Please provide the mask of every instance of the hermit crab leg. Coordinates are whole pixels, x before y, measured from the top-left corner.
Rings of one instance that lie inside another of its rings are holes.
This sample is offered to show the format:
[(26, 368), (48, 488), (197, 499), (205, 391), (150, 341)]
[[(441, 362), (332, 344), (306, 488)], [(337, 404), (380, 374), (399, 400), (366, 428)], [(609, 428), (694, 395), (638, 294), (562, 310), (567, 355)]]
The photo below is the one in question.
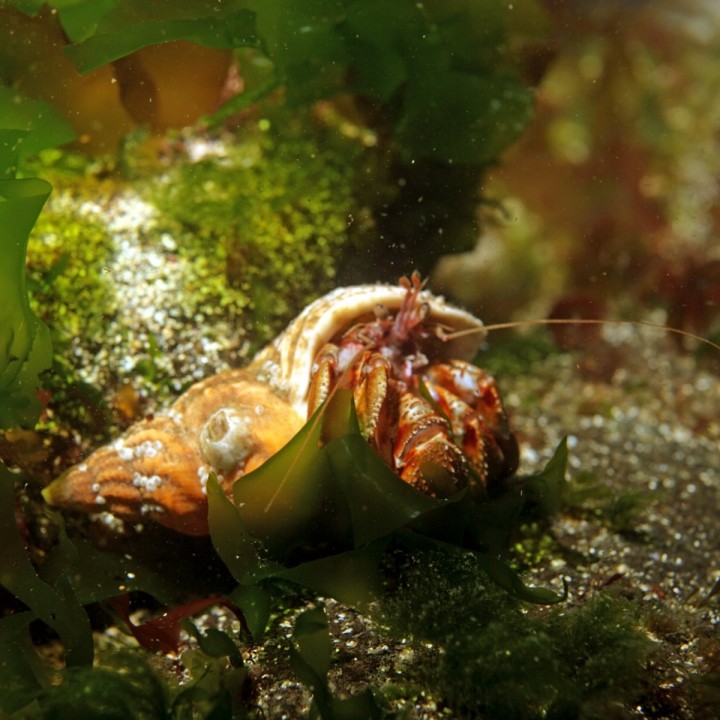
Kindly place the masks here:
[(311, 381), (309, 393), (313, 394), (313, 399), (309, 403), (309, 413), (313, 420), (308, 432), (292, 461), (289, 465), (280, 482), (268, 501), (263, 511), (266, 514), (270, 512), (291, 475), (299, 459), (303, 453), (318, 424), (323, 421), (323, 412), (317, 412), (323, 404), (326, 408), (339, 390), (343, 387), (342, 382), (351, 372), (357, 359), (368, 349), (362, 347), (356, 354), (346, 369), (342, 372), (334, 386), (330, 389), (331, 378), (329, 374), (331, 370), (327, 364), (323, 365), (323, 376), (317, 389)]
[(400, 395), (398, 430), (393, 449), (394, 464), (402, 480), (429, 495), (446, 497), (456, 490), (455, 478), (462, 476), (471, 477), (465, 456), (457, 445), (450, 440), (451, 430), (448, 420), (433, 409), (431, 405), (418, 396), (405, 392)]

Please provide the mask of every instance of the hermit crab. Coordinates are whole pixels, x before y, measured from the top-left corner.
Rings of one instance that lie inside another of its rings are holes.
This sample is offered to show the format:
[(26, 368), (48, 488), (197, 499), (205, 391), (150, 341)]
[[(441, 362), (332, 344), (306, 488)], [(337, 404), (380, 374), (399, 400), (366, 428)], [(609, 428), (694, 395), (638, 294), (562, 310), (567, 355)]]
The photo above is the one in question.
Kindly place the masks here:
[(97, 450), (47, 487), (43, 495), (50, 504), (95, 513), (106, 512), (129, 521), (148, 519), (190, 535), (208, 533), (206, 484), (212, 472), (227, 494), (247, 474), (278, 452), (339, 389), (351, 390), (362, 435), (385, 462), (404, 482), (433, 497), (444, 498), (465, 487), (491, 487), (516, 471), (518, 458), (517, 448), (494, 379), (470, 362), (483, 341), (482, 321), (425, 290), (417, 274), (395, 286), (378, 284), (338, 288), (307, 306), (289, 326), (245, 367), (222, 372), (194, 385), (166, 411), (132, 426), (121, 438)]

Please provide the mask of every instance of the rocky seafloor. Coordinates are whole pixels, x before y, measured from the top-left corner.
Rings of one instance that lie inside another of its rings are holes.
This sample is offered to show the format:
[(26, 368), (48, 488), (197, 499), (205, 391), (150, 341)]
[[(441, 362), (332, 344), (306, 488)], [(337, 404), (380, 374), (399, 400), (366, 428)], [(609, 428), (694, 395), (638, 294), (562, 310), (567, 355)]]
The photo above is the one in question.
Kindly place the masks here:
[[(240, 645), (250, 679), (247, 707), (263, 718), (296, 718), (306, 714), (312, 696), (293, 671), (289, 656), (295, 617), (320, 601), (326, 608), (334, 651), (328, 676), (331, 688), (341, 696), (373, 687), (385, 712), (400, 718), (473, 717), (544, 717), (565, 681), (557, 676), (574, 673), (569, 630), (586, 607), (591, 622), (618, 626), (598, 629), (597, 649), (587, 628), (578, 638), (581, 671), (572, 679), (575, 706), (555, 717), (714, 718), (720, 697), (720, 522), (720, 350), (651, 327), (611, 323), (598, 332), (581, 333), (573, 351), (561, 352), (545, 338), (537, 355), (535, 335), (504, 345), (492, 333), (488, 339), (489, 356), (477, 359), (492, 370), (503, 393), (522, 451), (521, 475), (542, 469), (563, 437), (569, 438), (568, 482), (562, 507), (552, 518), (526, 522), (514, 536), (510, 559), (527, 583), (560, 590), (567, 582), (567, 600), (551, 608), (524, 605), (505, 616), (503, 594), (471, 567), (446, 568), (437, 558), (409, 558), (387, 599), (361, 613), (330, 598), (288, 599), (278, 611), (266, 638), (255, 646)], [(64, 350), (79, 382), (102, 390), (114, 414), (103, 430), (112, 435), (130, 420), (156, 410), (193, 381), (243, 361), (263, 335), (249, 339), (237, 325), (243, 307), (214, 302), (226, 290), (209, 284), (207, 267), (188, 264), (180, 251), (184, 236), (171, 223), (158, 235), (153, 212), (135, 195), (117, 191), (103, 207), (80, 204), (82, 218), (102, 223), (114, 246), (96, 279), (115, 288), (95, 320), (102, 331), (72, 334)], [(49, 406), (43, 432), (67, 436), (58, 455), (41, 433), (27, 441), (45, 449), (38, 453), (36, 483), (46, 480), (103, 439), (90, 418), (85, 428), (71, 425), (57, 407), (73, 398)], [(224, 609), (214, 609), (197, 620), (198, 626), (218, 625), (235, 638), (240, 626)], [(532, 648), (553, 667), (552, 677), (527, 678), (528, 654)], [(179, 658), (168, 654), (152, 661), (174, 682), (186, 679)], [(97, 634), (98, 647), (133, 644), (112, 626)], [(622, 664), (622, 634), (643, 645), (629, 666)], [(592, 657), (602, 663), (618, 662), (617, 670), (602, 668), (603, 688), (591, 687)], [(41, 256), (52, 244), (45, 234), (35, 255)], [(61, 215), (66, 196), (59, 192), (53, 210)], [(187, 290), (200, 288), (197, 300), (189, 303)], [(516, 632), (523, 634), (527, 644), (514, 646)], [(547, 650), (563, 636), (564, 650)], [(628, 684), (622, 674), (643, 671)], [(24, 448), (9, 443), (15, 457)], [(130, 537), (113, 538), (116, 548)], [(464, 666), (453, 676), (455, 659)], [(71, 532), (83, 525), (69, 520)], [(609, 597), (611, 605), (592, 605)]]
[[(646, 640), (649, 648), (634, 690), (626, 688), (618, 676), (616, 694), (611, 686), (601, 689), (602, 702), (588, 701), (564, 717), (670, 718), (707, 719), (717, 717), (717, 679), (720, 668), (720, 527), (720, 421), (717, 411), (720, 389), (716, 351), (695, 354), (679, 350), (675, 341), (660, 329), (608, 325), (585, 353), (553, 353), (532, 363), (527, 371), (498, 377), (522, 448), (521, 474), (540, 469), (565, 435), (569, 446), (568, 482), (563, 508), (546, 524), (526, 526), (518, 533), (512, 555), (526, 582), (559, 590), (564, 579), (568, 586), (567, 601), (555, 607), (523, 606), (522, 613), (554, 627), (599, 597), (622, 601), (625, 615), (599, 614), (591, 622), (607, 621)], [(382, 694), (388, 716), (419, 719), (479, 717), (545, 717), (547, 699), (540, 691), (533, 709), (534, 685), (519, 708), (511, 702), (487, 705), (487, 692), (458, 698), (456, 687), (445, 696), (442, 682), (432, 682), (433, 672), (454, 649), (388, 626), (388, 610), (382, 602), (364, 615), (332, 599), (321, 599), (327, 611), (334, 652), (329, 681), (339, 695), (353, 694), (370, 685)], [(296, 677), (288, 660), (294, 618), (317, 599), (286, 607), (261, 645), (243, 651), (252, 679), (253, 706), (262, 718), (300, 718), (307, 711), (312, 696)], [(488, 634), (487, 621), (473, 616), (473, 599), (479, 589), (449, 582), (444, 569), (433, 564), (411, 569), (431, 586), (436, 583), (445, 611), (467, 636)], [(223, 611), (213, 611), (204, 621), (237, 631), (237, 624)], [(526, 658), (518, 658), (518, 676), (510, 679), (521, 696)], [(432, 624), (437, 605), (412, 611)], [(493, 658), (469, 656), (463, 660), (481, 668)], [(519, 649), (489, 645), (494, 653), (511, 655)], [(486, 591), (497, 600), (498, 590), (489, 584)], [(609, 651), (599, 643), (598, 656)], [(625, 628), (628, 611), (633, 621)], [(609, 628), (596, 628), (599, 636)]]
[[(720, 386), (717, 370), (720, 356), (703, 363), (678, 350), (676, 344), (660, 330), (608, 326), (596, 350), (588, 348), (588, 362), (576, 354), (555, 355), (532, 365), (530, 373), (499, 380), (524, 451), (521, 472), (535, 470), (547, 459), (562, 437), (568, 435), (570, 451), (565, 508), (552, 519), (549, 530), (556, 544), (524, 571), (526, 582), (558, 588), (561, 578), (568, 580), (567, 611), (607, 591), (625, 597), (653, 619), (644, 625), (661, 659), (647, 669), (648, 693), (643, 704), (616, 708), (616, 717), (716, 718), (718, 696), (698, 702), (687, 696), (697, 679), (720, 671), (720, 598), (716, 593), (720, 575)], [(335, 647), (351, 659), (337, 670), (337, 682), (342, 688), (344, 674), (357, 678), (356, 666), (364, 665), (377, 680), (395, 680), (408, 674), (408, 664), (432, 664), (437, 651), (420, 643), (392, 643), (359, 618), (348, 620), (346, 610), (332, 611)], [(409, 718), (464, 717), (464, 712), (445, 707), (442, 697), (423, 697), (422, 692), (411, 702), (403, 700)], [(582, 378), (582, 364), (601, 365), (605, 353), (604, 379)], [(280, 703), (270, 702), (268, 717), (289, 717)], [(267, 683), (270, 697), (280, 692), (281, 683)], [(453, 600), (463, 603), (461, 586)], [(472, 618), (468, 618), (467, 632), (473, 632)]]

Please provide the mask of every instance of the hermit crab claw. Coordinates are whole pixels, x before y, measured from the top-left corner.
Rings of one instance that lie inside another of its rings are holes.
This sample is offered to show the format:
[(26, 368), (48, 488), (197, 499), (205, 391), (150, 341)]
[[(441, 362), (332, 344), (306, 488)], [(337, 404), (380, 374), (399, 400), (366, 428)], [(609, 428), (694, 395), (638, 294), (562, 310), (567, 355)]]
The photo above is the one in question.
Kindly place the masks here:
[(217, 375), (195, 385), (163, 414), (136, 424), (117, 440), (101, 448), (45, 488), (44, 497), (50, 504), (91, 513), (109, 512), (115, 516), (131, 522), (149, 520), (190, 535), (208, 534), (206, 484), (209, 474), (214, 472), (227, 494), (238, 478), (261, 464), (280, 449), (302, 427), (303, 421), (287, 403), (247, 370), (231, 370)]

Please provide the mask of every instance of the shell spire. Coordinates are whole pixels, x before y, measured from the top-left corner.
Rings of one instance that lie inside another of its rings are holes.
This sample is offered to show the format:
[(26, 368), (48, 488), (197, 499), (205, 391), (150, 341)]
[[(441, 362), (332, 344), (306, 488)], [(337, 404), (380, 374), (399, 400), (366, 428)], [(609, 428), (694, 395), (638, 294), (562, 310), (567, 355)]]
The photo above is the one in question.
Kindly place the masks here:
[(93, 513), (107, 512), (130, 522), (149, 520), (190, 535), (203, 535), (208, 533), (206, 483), (212, 471), (228, 494), (236, 480), (262, 463), (281, 448), (302, 426), (304, 419), (295, 414), (287, 402), (270, 391), (248, 368), (223, 372), (194, 385), (166, 411), (151, 419), (138, 422), (117, 440), (100, 448), (45, 488), (43, 494), (47, 502), (64, 508)]

